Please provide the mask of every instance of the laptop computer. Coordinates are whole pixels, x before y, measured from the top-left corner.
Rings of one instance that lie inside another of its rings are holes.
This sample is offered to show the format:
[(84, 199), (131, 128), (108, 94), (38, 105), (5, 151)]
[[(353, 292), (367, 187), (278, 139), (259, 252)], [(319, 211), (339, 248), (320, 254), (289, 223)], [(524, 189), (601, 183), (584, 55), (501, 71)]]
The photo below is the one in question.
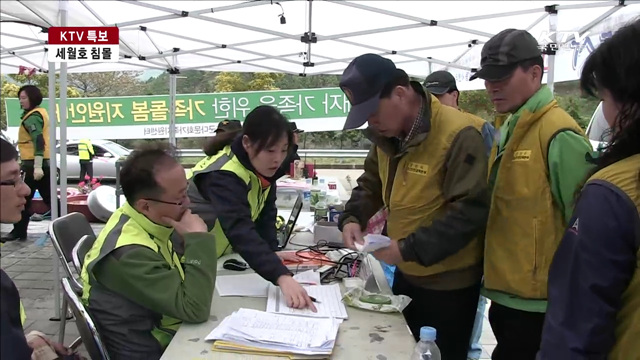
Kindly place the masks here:
[(281, 250), (287, 246), (290, 239), (293, 233), (294, 228), (300, 214), (302, 210), (303, 204), (303, 200), (302, 195), (298, 194), (296, 201), (293, 207), (289, 218), (286, 224), (283, 229), (278, 232), (278, 248)]

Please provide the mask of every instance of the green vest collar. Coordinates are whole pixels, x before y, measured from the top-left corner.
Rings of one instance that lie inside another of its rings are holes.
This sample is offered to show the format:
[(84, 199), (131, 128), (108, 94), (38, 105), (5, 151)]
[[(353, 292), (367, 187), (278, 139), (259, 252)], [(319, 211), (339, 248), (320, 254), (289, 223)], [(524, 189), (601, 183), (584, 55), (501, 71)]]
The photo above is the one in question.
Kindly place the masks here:
[[(530, 114), (533, 114), (542, 109), (554, 100), (553, 94), (547, 85), (542, 85), (540, 89), (531, 97), (514, 113), (504, 122), (500, 129), (501, 137), (498, 149), (503, 150), (506, 146), (506, 144), (511, 136), (521, 116), (525, 111)], [(532, 119), (529, 116), (527, 120)]]
[(141, 213), (136, 210), (126, 201), (122, 208), (123, 213), (130, 217), (133, 221), (142, 227), (147, 233), (151, 235), (157, 239), (165, 240), (169, 240), (171, 233), (175, 230), (171, 227), (167, 227), (154, 223)]

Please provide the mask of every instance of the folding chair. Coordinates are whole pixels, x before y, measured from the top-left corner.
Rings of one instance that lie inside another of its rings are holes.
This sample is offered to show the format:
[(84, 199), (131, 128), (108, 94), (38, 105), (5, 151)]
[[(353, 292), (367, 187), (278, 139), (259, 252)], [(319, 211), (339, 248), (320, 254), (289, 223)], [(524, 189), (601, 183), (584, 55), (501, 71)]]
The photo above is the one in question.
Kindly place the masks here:
[(93, 245), (97, 238), (93, 235), (84, 235), (76, 244), (73, 248), (72, 253), (72, 260), (76, 271), (80, 276), (82, 269), (84, 259), (86, 255)]
[[(78, 282), (69, 265), (72, 260), (72, 255), (73, 249), (77, 243), (83, 236), (87, 235), (96, 236), (90, 224), (84, 215), (77, 212), (75, 212), (56, 219), (51, 223), (48, 232), (54, 248), (61, 263), (62, 267), (74, 290), (78, 294), (82, 294), (82, 285)], [(64, 343), (65, 330), (68, 310), (68, 305), (64, 297), (60, 313), (60, 326), (59, 343)]]
[(71, 309), (76, 320), (76, 325), (80, 334), (80, 337), (89, 355), (92, 360), (110, 360), (104, 344), (101, 339), (94, 322), (86, 309), (75, 292), (68, 278), (64, 278), (61, 280), (62, 284), (63, 294)]

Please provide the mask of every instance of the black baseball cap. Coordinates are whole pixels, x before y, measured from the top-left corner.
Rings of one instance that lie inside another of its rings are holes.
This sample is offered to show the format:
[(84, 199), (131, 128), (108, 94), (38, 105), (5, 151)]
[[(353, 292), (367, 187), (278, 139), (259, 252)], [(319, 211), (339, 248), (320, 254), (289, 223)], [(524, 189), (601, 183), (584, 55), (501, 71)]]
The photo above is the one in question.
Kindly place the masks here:
[(429, 92), (438, 95), (444, 94), (450, 92), (448, 91), (457, 90), (456, 81), (453, 75), (447, 71), (437, 71), (430, 74), (425, 80), (423, 85)]
[(240, 121), (238, 120), (223, 120), (223, 121), (219, 123), (217, 129), (216, 127), (215, 133), (226, 132), (241, 130), (242, 129), (242, 125)]
[(471, 76), (470, 81), (479, 78), (490, 81), (499, 81), (508, 78), (516, 69), (521, 62), (541, 56), (541, 51), (537, 40), (528, 32), (524, 30), (510, 29), (506, 29), (491, 38), (483, 47), (481, 53), (481, 69)]
[(298, 128), (295, 122), (289, 122), (289, 124), (290, 130), (294, 133), (301, 133), (305, 131), (303, 130)]
[(365, 54), (354, 58), (343, 72), (339, 85), (351, 103), (351, 107), (344, 126), (344, 130), (355, 129), (363, 125), (373, 113), (377, 111), (381, 93), (385, 86), (395, 78), (399, 76), (400, 72), (406, 76), (405, 72), (396, 68), (395, 64), (390, 60), (375, 54)]

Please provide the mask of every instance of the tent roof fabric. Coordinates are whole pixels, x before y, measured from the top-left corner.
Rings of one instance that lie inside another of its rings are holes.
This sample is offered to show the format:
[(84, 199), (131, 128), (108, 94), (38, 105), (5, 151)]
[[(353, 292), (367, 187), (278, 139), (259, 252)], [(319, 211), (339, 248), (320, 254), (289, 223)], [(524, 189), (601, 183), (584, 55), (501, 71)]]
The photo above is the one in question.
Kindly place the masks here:
[[(40, 29), (60, 25), (60, 6), (67, 6), (67, 26), (90, 26), (117, 25), (120, 29), (120, 63), (105, 63), (69, 64), (68, 72), (87, 72), (156, 69), (256, 72), (276, 72), (292, 74), (340, 74), (352, 58), (364, 53), (376, 53), (387, 57), (413, 76), (424, 77), (431, 71), (447, 68), (468, 73), (479, 66), (479, 55), (482, 45), (493, 35), (508, 27), (528, 29), (535, 36), (544, 35), (549, 28), (549, 5), (556, 3), (558, 30), (588, 32), (618, 28), (622, 22), (640, 14), (640, 0), (614, 1), (353, 1), (339, 0), (291, 1), (287, 0), (239, 1), (14, 1), (0, 2), (2, 26), (0, 44), (2, 73), (16, 73), (20, 66), (34, 67), (45, 72), (48, 67), (46, 49), (47, 34)], [(306, 35), (313, 40), (309, 45), (300, 39)], [(286, 24), (281, 24), (280, 14), (286, 18)]]

